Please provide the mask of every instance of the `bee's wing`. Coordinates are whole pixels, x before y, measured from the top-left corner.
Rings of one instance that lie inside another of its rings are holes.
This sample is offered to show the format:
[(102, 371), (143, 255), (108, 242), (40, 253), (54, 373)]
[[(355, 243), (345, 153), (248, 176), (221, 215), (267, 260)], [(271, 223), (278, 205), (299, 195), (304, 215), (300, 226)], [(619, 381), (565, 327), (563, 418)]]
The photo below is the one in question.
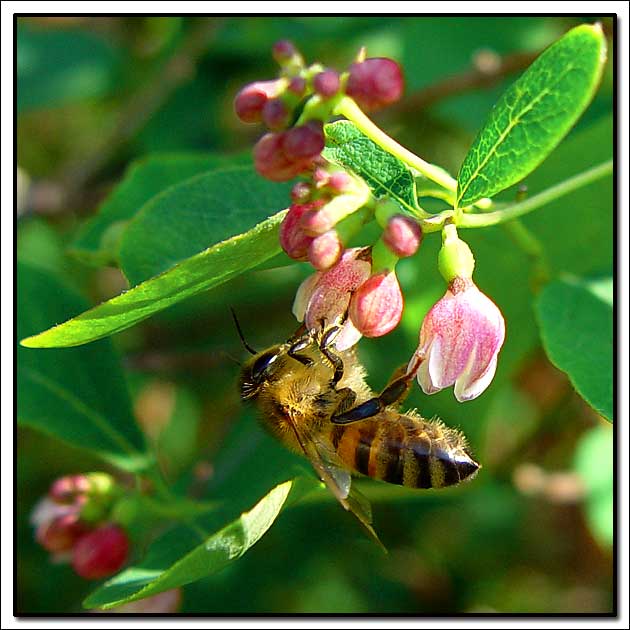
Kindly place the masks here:
[(353, 513), (373, 540), (386, 552), (387, 551), (372, 526), (372, 515), (370, 503), (359, 491), (352, 487), (350, 473), (339, 465), (340, 461), (337, 454), (327, 442), (321, 439), (315, 439), (311, 442), (303, 440), (304, 449), (307, 456), (321, 480), (324, 482), (345, 509)]

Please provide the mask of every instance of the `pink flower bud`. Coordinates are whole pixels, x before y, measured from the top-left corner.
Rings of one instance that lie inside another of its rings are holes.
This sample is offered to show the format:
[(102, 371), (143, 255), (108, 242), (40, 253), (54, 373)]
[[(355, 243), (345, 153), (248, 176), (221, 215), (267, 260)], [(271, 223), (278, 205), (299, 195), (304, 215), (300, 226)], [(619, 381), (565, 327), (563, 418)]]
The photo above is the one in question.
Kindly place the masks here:
[(349, 307), (349, 316), (356, 328), (364, 335), (368, 337), (378, 337), (387, 334), (397, 326), (401, 319), (403, 308), (403, 296), (396, 275), (394, 271), (384, 271), (372, 276), (362, 284), (352, 296)]
[(264, 135), (256, 144), (254, 148), (254, 162), (257, 172), (264, 177), (273, 181), (287, 181), (298, 175), (305, 168), (301, 162), (295, 163), (289, 160), (285, 154), (283, 148), (284, 132), (280, 133), (271, 132)]
[(79, 513), (75, 512), (58, 516), (49, 521), (40, 524), (36, 532), (36, 539), (38, 543), (48, 551), (52, 553), (57, 553), (67, 551), (73, 548), (78, 539), (90, 530), (85, 523), (81, 522)]
[(417, 251), (422, 240), (423, 234), (419, 224), (411, 218), (403, 215), (396, 215), (390, 218), (384, 231), (382, 237), (384, 243), (390, 250), (400, 258), (414, 255)]
[(327, 99), (338, 93), (340, 86), (340, 79), (339, 75), (335, 70), (328, 69), (317, 74), (313, 80), (313, 85), (315, 92), (319, 94), (322, 98)]
[(338, 262), (340, 258), (344, 248), (339, 236), (335, 230), (331, 230), (314, 238), (308, 249), (308, 260), (315, 269), (322, 271), (327, 270)]
[(234, 103), (235, 112), (241, 121), (247, 123), (256, 123), (261, 122), (263, 108), (269, 99), (278, 95), (282, 90), (284, 83), (278, 79), (274, 80), (253, 82), (242, 88), (235, 98)]
[(321, 167), (317, 167), (313, 172), (312, 179), (314, 183), (317, 188), (321, 188), (327, 184), (330, 178), (330, 174), (325, 168)]
[[(317, 329), (323, 325), (331, 325), (344, 319), (349, 305), (351, 294), (370, 276), (371, 264), (368, 248), (352, 248), (344, 251), (338, 263), (327, 271), (315, 273), (304, 281), (298, 290), (294, 304), (293, 311), (299, 321), (304, 320), (308, 329)], [(347, 349), (356, 343), (361, 335), (348, 319), (344, 324), (341, 333), (336, 337), (335, 345), (340, 350)]]
[(290, 161), (296, 161), (305, 159), (310, 160), (319, 155), (324, 148), (325, 143), (324, 139), (323, 126), (321, 121), (309, 121), (304, 125), (290, 129), (286, 134), (283, 143), (284, 153)]
[(88, 493), (90, 490), (91, 485), (87, 476), (83, 475), (68, 475), (63, 477), (56, 479), (51, 486), (49, 492), (49, 496), (55, 501), (59, 503), (70, 503), (74, 502), (78, 495)]
[(317, 200), (313, 202), (305, 204), (292, 204), (280, 227), (279, 238), (281, 246), (290, 257), (296, 260), (306, 260), (308, 249), (314, 237), (307, 235), (301, 226), (301, 220), (303, 216), (314, 208), (321, 206), (323, 200)]
[(505, 326), (503, 317), (497, 306), (475, 286), (471, 279), (454, 278), (444, 296), (432, 308), (423, 321), (420, 333), (420, 342), (412, 362), (418, 358), (422, 360), (417, 376), (420, 385), (425, 393), (431, 394), (454, 384), (454, 394), (458, 401), (463, 402), (476, 398), (489, 386), (495, 373), (498, 354), (505, 338)]
[(275, 60), (280, 64), (282, 64), (289, 60), (295, 55), (297, 54), (297, 50), (292, 42), (288, 40), (280, 40), (273, 45), (272, 50), (272, 55)]
[(116, 524), (110, 524), (101, 527), (81, 537), (74, 547), (72, 558), (72, 566), (77, 574), (86, 579), (100, 579), (114, 574), (123, 566), (127, 559), (129, 550), (129, 542), (126, 532)]
[(262, 111), (262, 119), (269, 129), (274, 130), (281, 130), (287, 126), (289, 119), (289, 112), (284, 102), (279, 98), (268, 99), (264, 105)]
[(302, 77), (293, 77), (290, 81), (287, 89), (297, 96), (303, 96), (306, 90), (306, 80)]
[(312, 187), (309, 183), (305, 182), (297, 182), (293, 187), (291, 191), (291, 198), (294, 203), (301, 204), (306, 203), (310, 198), (313, 191)]
[(347, 189), (351, 182), (350, 176), (346, 173), (342, 171), (336, 171), (330, 175), (327, 185), (330, 190), (336, 193), (342, 193)]
[(400, 66), (393, 60), (386, 58), (369, 58), (362, 62), (355, 63), (350, 66), (350, 72), (345, 92), (351, 97), (364, 109), (369, 111), (378, 109), (395, 102), (401, 97), (404, 87), (404, 80)]

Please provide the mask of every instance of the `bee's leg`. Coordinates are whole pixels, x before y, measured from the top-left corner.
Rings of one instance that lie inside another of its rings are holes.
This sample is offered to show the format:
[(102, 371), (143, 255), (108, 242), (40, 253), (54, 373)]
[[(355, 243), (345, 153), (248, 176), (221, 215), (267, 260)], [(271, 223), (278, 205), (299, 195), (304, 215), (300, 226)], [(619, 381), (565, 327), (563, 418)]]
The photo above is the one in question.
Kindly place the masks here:
[(337, 405), (333, 414), (333, 418), (339, 415), (352, 408), (355, 402), (356, 398), (356, 393), (352, 389), (348, 388), (343, 388), (336, 391), (336, 399)]
[(302, 350), (303, 350), (309, 346), (311, 342), (310, 336), (306, 335), (296, 340), (293, 344), (292, 344), (287, 352), (288, 356), (298, 361), (306, 366), (310, 366), (313, 364), (313, 360), (309, 357), (302, 354), (297, 354)]
[(395, 376), (402, 371), (402, 367), (394, 373), (394, 378), (385, 388), (378, 397), (374, 397), (347, 411), (333, 414), (331, 421), (336, 424), (347, 424), (369, 418), (375, 416), (389, 406), (401, 402), (408, 393), (422, 360), (418, 358), (414, 364), (406, 368), (403, 376)]
[(343, 361), (340, 356), (335, 353), (332, 349), (332, 341), (339, 331), (340, 330), (338, 326), (332, 326), (322, 337), (319, 346), (320, 350), (333, 367), (334, 371), (332, 379), (332, 383), (336, 386), (343, 377), (344, 371)]

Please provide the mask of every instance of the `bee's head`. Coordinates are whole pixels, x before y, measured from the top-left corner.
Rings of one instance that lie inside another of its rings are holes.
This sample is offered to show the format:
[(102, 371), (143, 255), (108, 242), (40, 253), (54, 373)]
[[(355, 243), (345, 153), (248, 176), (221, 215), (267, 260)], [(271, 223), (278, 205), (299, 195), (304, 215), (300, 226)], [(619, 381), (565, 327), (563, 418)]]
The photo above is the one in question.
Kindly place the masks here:
[(282, 362), (283, 348), (281, 345), (277, 345), (255, 355), (244, 364), (239, 381), (241, 398), (244, 400), (255, 398), (264, 384), (269, 380)]

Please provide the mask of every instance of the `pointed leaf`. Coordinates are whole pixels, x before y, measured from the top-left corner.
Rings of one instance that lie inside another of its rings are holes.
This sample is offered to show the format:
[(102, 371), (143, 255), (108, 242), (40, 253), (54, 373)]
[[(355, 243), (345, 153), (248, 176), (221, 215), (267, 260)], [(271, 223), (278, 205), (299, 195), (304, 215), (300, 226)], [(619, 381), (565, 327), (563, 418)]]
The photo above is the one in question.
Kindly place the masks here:
[(606, 43), (600, 25), (582, 25), (573, 29), (540, 55), (522, 76), (511, 86), (494, 107), (487, 121), (464, 159), (458, 177), (457, 202), (459, 207), (471, 205), (483, 197), (489, 197), (520, 181), (540, 164), (570, 130), (590, 102), (597, 88), (606, 57)]
[(290, 480), (276, 486), (251, 509), (223, 528), (206, 538), (199, 544), (199, 534), (187, 527), (180, 527), (165, 534), (151, 546), (144, 560), (137, 566), (130, 567), (108, 581), (89, 596), (84, 603), (85, 607), (107, 609), (190, 583), (217, 572), (239, 558), (265, 534), (277, 518), (294, 488), (300, 485), (299, 494), (312, 485), (299, 483), (295, 480)]
[(343, 120), (325, 126), (326, 147), (323, 153), (325, 158), (352, 171), (364, 179), (376, 197), (388, 196), (395, 200), (405, 209), (414, 214), (418, 208), (415, 179), (411, 171), (396, 157), (382, 149), (360, 131), (353, 123)]
[(90, 342), (123, 330), (161, 310), (165, 309), (181, 300), (218, 285), (270, 259), (279, 252), (278, 229), (286, 211), (282, 211), (259, 224), (247, 232), (221, 242), (186, 260), (164, 273), (141, 284), (126, 292), (44, 332), (22, 340), (22, 346), (35, 348), (75, 346)]

